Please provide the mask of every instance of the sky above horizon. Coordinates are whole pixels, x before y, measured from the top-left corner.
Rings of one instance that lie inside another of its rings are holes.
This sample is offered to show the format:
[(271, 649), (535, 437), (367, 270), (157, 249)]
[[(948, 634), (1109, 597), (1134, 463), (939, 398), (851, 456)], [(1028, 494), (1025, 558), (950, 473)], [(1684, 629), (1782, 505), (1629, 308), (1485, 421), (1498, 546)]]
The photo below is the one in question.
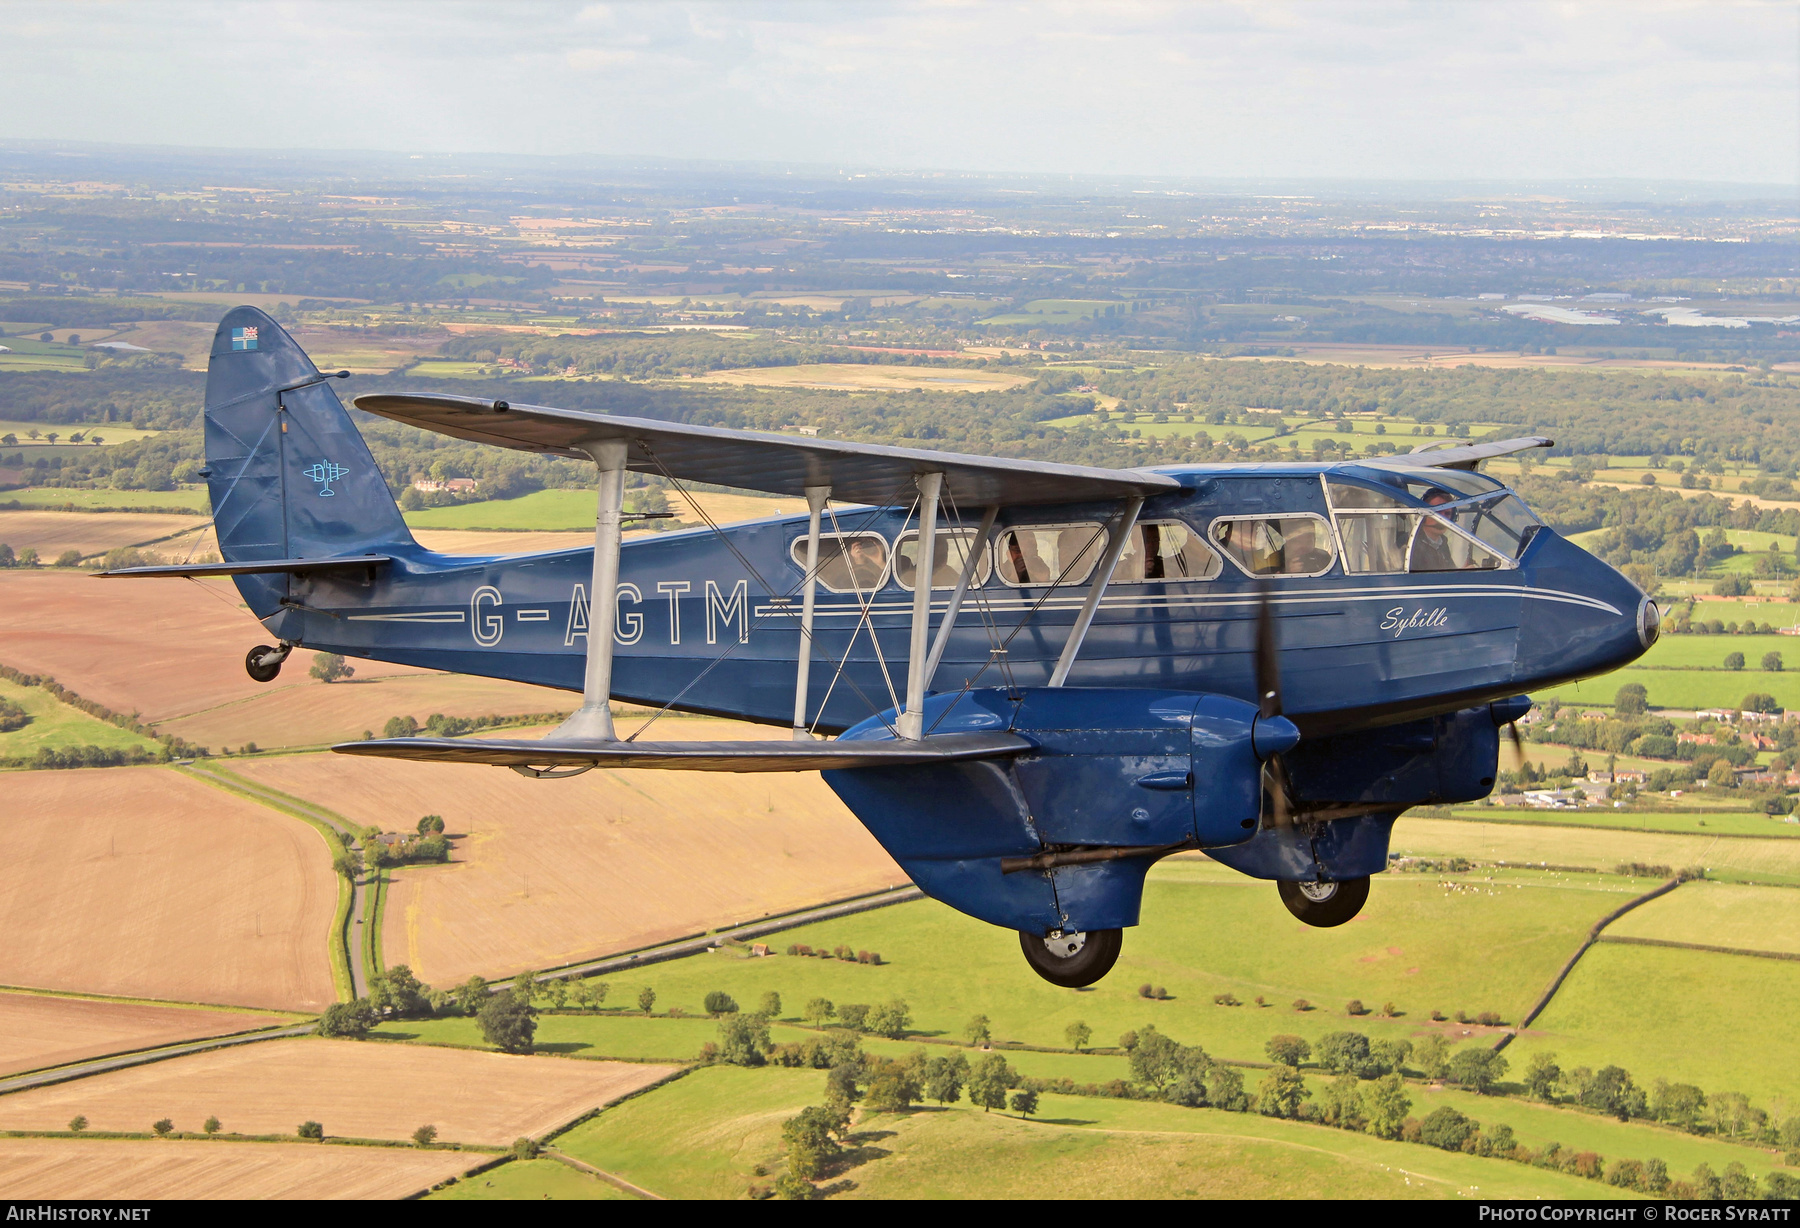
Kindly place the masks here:
[(1800, 0), (1465, 0), (1224, 0), (1087, 3), (940, 0), (638, 3), (274, 0), (255, 2), (0, 2), (0, 138), (183, 146), (642, 156), (917, 169), (1232, 178), (1490, 180), (1664, 179), (1773, 184), (1800, 183)]

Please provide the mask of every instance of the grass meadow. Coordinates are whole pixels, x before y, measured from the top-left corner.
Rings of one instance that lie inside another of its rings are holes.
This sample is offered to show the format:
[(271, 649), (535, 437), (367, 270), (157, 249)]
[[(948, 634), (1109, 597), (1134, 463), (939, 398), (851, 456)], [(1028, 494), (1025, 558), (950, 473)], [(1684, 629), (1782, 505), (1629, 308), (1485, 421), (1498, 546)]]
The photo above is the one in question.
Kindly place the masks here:
[(159, 743), (93, 717), (61, 703), (48, 692), (38, 687), (25, 687), (0, 679), (0, 697), (23, 708), (32, 719), (20, 729), (0, 733), (0, 759), (31, 758), (40, 748), (60, 749), (88, 745), (125, 750), (136, 748), (153, 753), (161, 749)]
[[(1524, 807), (1472, 807), (1455, 811), (1456, 817), (1475, 822), (1515, 824), (1553, 828), (1584, 828), (1620, 832), (1687, 834), (1699, 836), (1730, 835), (1777, 839), (1800, 839), (1800, 824), (1789, 822), (1787, 816), (1768, 816), (1760, 813), (1704, 811), (1650, 812), (1619, 811), (1603, 807), (1578, 810), (1541, 810)], [(1560, 748), (1551, 748), (1546, 758), (1553, 763), (1566, 761), (1566, 753), (1555, 753)], [(1620, 757), (1620, 766), (1627, 766), (1627, 757)]]
[(427, 1201), (505, 1200), (563, 1201), (636, 1200), (633, 1196), (602, 1180), (554, 1159), (541, 1158), (527, 1161), (513, 1161), (445, 1186), (426, 1195)]
[[(1139, 1103), (1045, 1095), (1036, 1121), (961, 1105), (863, 1117), (844, 1162), (820, 1184), (850, 1198), (1022, 1198), (1054, 1190), (1062, 1197), (1452, 1197), (1460, 1195), (1594, 1197), (1603, 1188), (1556, 1173), (1258, 1116)], [(780, 1124), (823, 1095), (821, 1072), (708, 1067), (582, 1124), (556, 1140), (559, 1150), (668, 1197), (739, 1198), (752, 1184), (768, 1185), (781, 1169)]]
[(1778, 1099), (1792, 1112), (1800, 1102), (1800, 1065), (1790, 1059), (1800, 1041), (1800, 963), (1756, 957), (1602, 942), (1590, 949), (1531, 1029), (1510, 1046), (1506, 1053), (1519, 1067), (1536, 1051), (1554, 1051), (1563, 1067), (1618, 1065), (1626, 1067), (1643, 1086), (1658, 1078), (1696, 1083), (1708, 1092), (1741, 1091), (1765, 1108)]
[(169, 491), (142, 491), (38, 487), (0, 492), (0, 503), (17, 502), (23, 508), (61, 509), (71, 506), (78, 510), (157, 508), (181, 508), (205, 515), (209, 509), (209, 497), (205, 487), (191, 486)]

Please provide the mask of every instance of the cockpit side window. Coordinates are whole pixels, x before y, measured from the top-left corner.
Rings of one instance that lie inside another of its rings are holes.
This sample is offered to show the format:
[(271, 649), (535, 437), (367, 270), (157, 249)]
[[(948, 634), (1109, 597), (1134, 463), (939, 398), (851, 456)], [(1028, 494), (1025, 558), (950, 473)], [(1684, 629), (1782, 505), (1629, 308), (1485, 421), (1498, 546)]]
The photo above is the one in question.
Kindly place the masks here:
[(1212, 543), (1250, 576), (1317, 576), (1330, 569), (1335, 555), (1329, 525), (1320, 517), (1310, 514), (1284, 516), (1222, 518), (1213, 522), (1209, 532)]
[(1356, 574), (1498, 568), (1518, 558), (1541, 523), (1509, 489), (1485, 475), (1453, 470), (1400, 471), (1379, 486), (1329, 477), (1325, 481), (1328, 500), (1343, 548), (1346, 571)]

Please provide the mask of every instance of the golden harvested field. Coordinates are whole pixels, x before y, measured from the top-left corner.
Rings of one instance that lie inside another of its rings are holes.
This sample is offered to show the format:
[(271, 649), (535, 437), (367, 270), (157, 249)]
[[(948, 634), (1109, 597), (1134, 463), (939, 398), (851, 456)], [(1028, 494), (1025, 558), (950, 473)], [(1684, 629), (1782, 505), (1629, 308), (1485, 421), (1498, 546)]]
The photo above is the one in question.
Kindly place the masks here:
[(235, 1142), (28, 1139), (0, 1139), (0, 1198), (28, 1200), (185, 1200), (398, 1199), (464, 1173), (487, 1158), (478, 1154), (408, 1149)]
[(218, 1116), (226, 1133), (290, 1135), (301, 1120), (318, 1120), (329, 1137), (405, 1140), (420, 1124), (435, 1124), (442, 1142), (505, 1145), (522, 1136), (537, 1136), (673, 1072), (676, 1067), (495, 1053), (387, 1043), (298, 1038), (242, 1045), (104, 1073), (68, 1083), (30, 1089), (0, 1098), (0, 1128), (11, 1130), (62, 1130), (75, 1114), (86, 1115), (96, 1131), (144, 1131), (157, 1119), (168, 1115), (179, 1131), (197, 1131), (208, 1114)]
[[(262, 749), (315, 746), (361, 737), (366, 730), (379, 734), (389, 717), (412, 714), (422, 725), (433, 712), (456, 716), (510, 715), (571, 710), (579, 704), (578, 694), (520, 683), (468, 676), (417, 672), (364, 679), (365, 667), (383, 668), (365, 661), (352, 661), (357, 677), (327, 685), (306, 676), (314, 654), (298, 649), (276, 682), (260, 688), (259, 693), (186, 717), (160, 722), (157, 728), (213, 750), (254, 742)], [(329, 798), (316, 799), (329, 806)]]
[[(294, 794), (323, 800), (348, 817), (391, 830), (410, 829), (422, 813), (441, 813), (456, 839), (452, 865), (398, 870), (388, 897), (383, 934), (387, 964), (407, 963), (426, 982), (444, 987), (476, 973), (493, 979), (524, 969), (556, 966), (907, 882), (905, 876), (814, 773), (735, 779), (701, 772), (595, 771), (562, 781), (533, 781), (499, 768), (369, 761), (329, 754), (243, 762), (242, 775)], [(784, 731), (686, 718), (657, 725), (659, 737), (684, 740), (786, 736)]]
[(1030, 382), (1031, 377), (963, 368), (924, 367), (895, 364), (821, 363), (714, 371), (698, 378), (703, 381), (737, 385), (845, 390), (919, 390), (953, 392), (981, 392), (1002, 390)]
[(162, 767), (8, 773), (5, 779), (5, 819), (0, 834), (0, 985), (281, 1009), (320, 1010), (335, 999), (326, 946), (338, 894), (328, 846), (315, 828)]
[[(125, 513), (91, 513), (24, 510), (0, 512), (0, 541), (10, 545), (16, 553), (28, 547), (37, 549), (42, 564), (50, 564), (63, 552), (72, 548), (85, 556), (102, 553), (117, 547), (145, 544), (204, 524), (202, 517)], [(155, 548), (166, 552), (170, 546), (162, 544)]]
[(522, 531), (413, 529), (413, 537), (425, 548), (443, 553), (469, 555), (489, 555), (531, 553), (593, 546), (592, 531)]
[[(242, 658), (252, 646), (272, 642), (269, 633), (253, 618), (229, 580), (187, 581), (164, 579), (98, 579), (85, 573), (0, 571), (0, 662), (28, 672), (49, 674), (66, 687), (121, 712), (138, 712), (150, 723), (175, 718), (262, 693), (266, 688), (247, 677)], [(358, 661), (358, 677), (429, 673), (412, 667)], [(303, 653), (296, 660), (310, 665), (310, 657)]]
[(695, 500), (716, 523), (725, 524), (765, 518), (785, 514), (804, 514), (807, 510), (804, 499), (787, 499), (705, 492), (690, 497), (681, 493), (669, 492), (670, 510), (676, 513), (684, 525), (703, 525), (705, 521), (692, 505)]
[(1536, 825), (1404, 817), (1394, 826), (1392, 850), (1406, 855), (1433, 856), (1458, 855), (1474, 859), (1575, 865), (1609, 868), (1624, 860), (1676, 866), (1699, 865), (1711, 868), (1790, 875), (1800, 874), (1800, 841), (1779, 839), (1737, 839), (1615, 831), (1599, 828), (1568, 828)]
[(153, 1048), (178, 1042), (251, 1030), (285, 1022), (280, 1017), (146, 1004), (0, 992), (0, 1075), (43, 1069), (102, 1055)]

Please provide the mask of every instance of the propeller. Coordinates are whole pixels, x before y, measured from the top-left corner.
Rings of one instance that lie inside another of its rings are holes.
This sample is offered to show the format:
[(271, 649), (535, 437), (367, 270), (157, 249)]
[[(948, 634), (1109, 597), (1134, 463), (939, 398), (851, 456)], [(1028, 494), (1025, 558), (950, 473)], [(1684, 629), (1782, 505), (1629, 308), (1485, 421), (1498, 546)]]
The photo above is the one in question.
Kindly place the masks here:
[[(1278, 639), (1267, 584), (1261, 588), (1254, 667), (1260, 719), (1282, 718)], [(1270, 820), (1277, 829), (1291, 826), (1295, 809), (1290, 778), (1278, 751), (1267, 756), (1264, 765), (1265, 786), (1270, 798)]]
[(1531, 710), (1533, 703), (1529, 696), (1521, 695), (1493, 702), (1490, 706), (1490, 711), (1496, 726), (1503, 730), (1512, 743), (1515, 772), (1524, 766), (1525, 750), (1522, 737), (1517, 726), (1518, 720)]

